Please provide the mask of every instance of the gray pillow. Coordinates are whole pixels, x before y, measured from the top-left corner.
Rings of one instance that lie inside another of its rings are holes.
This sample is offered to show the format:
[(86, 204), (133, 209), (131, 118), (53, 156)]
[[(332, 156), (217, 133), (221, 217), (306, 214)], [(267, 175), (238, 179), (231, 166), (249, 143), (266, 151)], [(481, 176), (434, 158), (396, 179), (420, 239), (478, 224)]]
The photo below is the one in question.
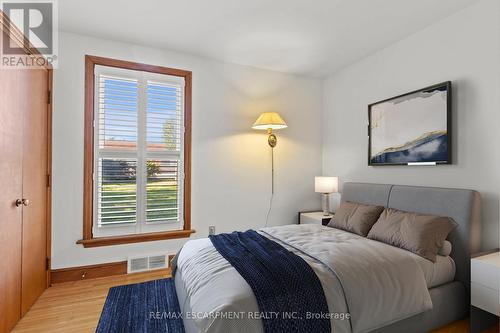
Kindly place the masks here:
[(444, 242), (450, 232), (456, 227), (456, 223), (449, 218), (431, 215), (427, 215), (401, 211), (389, 208), (384, 210), (368, 234), (368, 238), (380, 241), (398, 247), (405, 249), (432, 261), (436, 262), (436, 256), (440, 248), (443, 247)]
[(372, 226), (376, 222), (384, 208), (383, 206), (379, 206), (367, 205), (345, 201), (341, 203), (340, 207), (336, 211), (328, 226), (333, 227), (354, 233), (366, 237)]

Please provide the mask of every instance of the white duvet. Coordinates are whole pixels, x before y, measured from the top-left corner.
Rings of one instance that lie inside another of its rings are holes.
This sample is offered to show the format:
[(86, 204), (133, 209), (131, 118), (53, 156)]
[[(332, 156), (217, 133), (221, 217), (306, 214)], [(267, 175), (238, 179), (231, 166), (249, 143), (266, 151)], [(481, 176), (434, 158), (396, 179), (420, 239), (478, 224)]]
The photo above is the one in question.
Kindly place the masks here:
[[(332, 318), (331, 317), (332, 332), (367, 332), (431, 309), (432, 305), (424, 273), (411, 253), (388, 245), (333, 228), (316, 225), (291, 225), (267, 228), (259, 230), (261, 234), (279, 243), (292, 252), (302, 257), (314, 270), (321, 282)], [(184, 314), (184, 323), (187, 332), (264, 332), (256, 299), (250, 287), (234, 268), (216, 250), (208, 238), (188, 241), (178, 255), (175, 282), (181, 308)], [(346, 319), (345, 313), (350, 313), (350, 320)]]

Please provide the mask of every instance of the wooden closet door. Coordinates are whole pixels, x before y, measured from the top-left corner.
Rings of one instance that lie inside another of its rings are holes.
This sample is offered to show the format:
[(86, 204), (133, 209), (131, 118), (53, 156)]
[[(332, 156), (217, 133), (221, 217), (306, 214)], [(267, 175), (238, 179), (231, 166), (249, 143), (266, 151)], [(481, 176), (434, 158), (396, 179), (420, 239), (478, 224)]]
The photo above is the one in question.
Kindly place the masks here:
[(0, 329), (1, 333), (9, 332), (20, 318), (21, 308), (21, 250), (22, 228), (22, 207), (15, 206), (15, 201), (22, 198), (22, 169), (23, 115), (20, 111), (19, 100), (20, 93), (19, 80), (19, 70), (0, 70), (0, 193)]
[(40, 69), (29, 69), (22, 72), (21, 86), (24, 94), (21, 107), (24, 113), (24, 134), (23, 139), (24, 143), (23, 164), (23, 198), (28, 200), (23, 207), (22, 267), (22, 280), (21, 315), (25, 314), (45, 289), (47, 284), (46, 259), (47, 229), (47, 178), (48, 120), (48, 71)]

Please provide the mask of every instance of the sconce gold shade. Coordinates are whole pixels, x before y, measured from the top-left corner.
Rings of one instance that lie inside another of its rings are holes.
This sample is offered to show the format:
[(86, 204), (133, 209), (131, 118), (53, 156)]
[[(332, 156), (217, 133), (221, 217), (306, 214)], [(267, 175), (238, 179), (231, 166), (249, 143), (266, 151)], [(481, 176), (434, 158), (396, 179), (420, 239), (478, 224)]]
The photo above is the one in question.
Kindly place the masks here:
[(261, 114), (255, 122), (252, 127), (253, 129), (262, 130), (267, 130), (268, 134), (268, 141), (269, 145), (273, 148), (277, 145), (277, 138), (272, 132), (273, 129), (281, 129), (289, 127), (277, 112), (266, 112)]
[(263, 112), (258, 118), (255, 122), (252, 127), (254, 129), (260, 130), (277, 129), (281, 129), (286, 128), (288, 127), (284, 120), (281, 117), (277, 112)]

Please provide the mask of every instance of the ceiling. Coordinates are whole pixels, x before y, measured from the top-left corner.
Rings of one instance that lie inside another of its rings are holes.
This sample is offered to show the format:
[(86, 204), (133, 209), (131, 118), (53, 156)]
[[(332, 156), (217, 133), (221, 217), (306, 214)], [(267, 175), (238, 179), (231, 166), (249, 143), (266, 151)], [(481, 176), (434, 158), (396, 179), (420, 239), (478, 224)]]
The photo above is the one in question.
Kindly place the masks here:
[(183, 52), (228, 62), (284, 72), (321, 77), (336, 71), (429, 25), (479, 0), (234, 0), (85, 0), (59, 0), (59, 22), (61, 30), (103, 38)]

